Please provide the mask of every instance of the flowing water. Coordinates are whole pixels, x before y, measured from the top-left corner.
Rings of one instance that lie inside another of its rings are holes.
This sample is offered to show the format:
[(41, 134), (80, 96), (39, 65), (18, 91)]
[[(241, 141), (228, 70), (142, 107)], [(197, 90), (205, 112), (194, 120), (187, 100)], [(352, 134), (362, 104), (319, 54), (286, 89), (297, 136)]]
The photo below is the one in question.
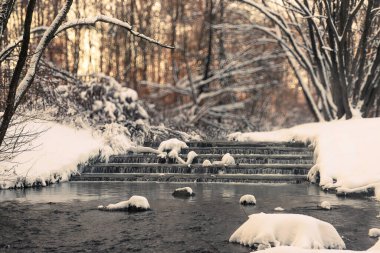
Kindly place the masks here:
[[(289, 185), (283, 184), (181, 184), (159, 183), (97, 182), (71, 182), (38, 189), (12, 190), (0, 191), (0, 252), (207, 252), (250, 252), (249, 248), (228, 242), (228, 238), (247, 218), (245, 214), (264, 212), (271, 213), (275, 207), (282, 206), (288, 213), (299, 213), (309, 215), (331, 223), (344, 238), (348, 249), (363, 250), (373, 245), (377, 240), (368, 237), (368, 229), (380, 226), (380, 219), (376, 218), (380, 210), (379, 202), (371, 199), (345, 199), (320, 191), (318, 187), (308, 184)], [(140, 213), (108, 212), (99, 211), (95, 208), (101, 204), (115, 203), (126, 199), (133, 195), (143, 195), (149, 200), (152, 210)], [(171, 194), (174, 189), (183, 186), (191, 186), (197, 195), (188, 199), (173, 198)], [(245, 207), (243, 212), (238, 202), (242, 194), (255, 194), (258, 206), (252, 207)], [(330, 211), (319, 210), (316, 206), (323, 200), (329, 201), (335, 207)]]

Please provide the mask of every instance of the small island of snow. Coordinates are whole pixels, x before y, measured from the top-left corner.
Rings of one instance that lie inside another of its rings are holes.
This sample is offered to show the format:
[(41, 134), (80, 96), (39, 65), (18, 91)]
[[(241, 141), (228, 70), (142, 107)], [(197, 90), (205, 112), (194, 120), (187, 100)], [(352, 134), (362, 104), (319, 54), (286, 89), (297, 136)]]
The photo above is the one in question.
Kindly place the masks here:
[(234, 242), (259, 249), (282, 246), (292, 246), (307, 249), (345, 249), (345, 244), (334, 227), (328, 223), (309, 216), (297, 214), (270, 214), (260, 213), (250, 215), (248, 220), (233, 233), (229, 240), (230, 242)]
[(115, 204), (110, 204), (106, 206), (101, 205), (97, 207), (99, 210), (110, 211), (122, 211), (135, 212), (146, 211), (150, 209), (150, 206), (148, 201), (145, 197), (141, 196), (137, 196), (135, 195), (130, 198), (130, 199), (126, 201), (122, 201)]

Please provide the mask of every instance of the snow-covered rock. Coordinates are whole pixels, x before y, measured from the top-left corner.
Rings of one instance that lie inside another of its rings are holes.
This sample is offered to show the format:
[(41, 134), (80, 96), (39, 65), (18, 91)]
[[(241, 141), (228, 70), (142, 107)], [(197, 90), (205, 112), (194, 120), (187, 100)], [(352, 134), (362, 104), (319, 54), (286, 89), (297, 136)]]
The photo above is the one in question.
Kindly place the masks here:
[(175, 197), (190, 197), (195, 195), (195, 194), (191, 188), (189, 187), (182, 187), (184, 188), (179, 188), (175, 189), (175, 190), (172, 195)]
[(380, 235), (380, 229), (378, 228), (371, 228), (368, 233), (369, 236), (372, 237), (379, 237)]
[(242, 205), (256, 205), (256, 198), (252, 195), (246, 194), (248, 195), (244, 195), (240, 198), (239, 203)]
[(298, 214), (270, 214), (261, 213), (250, 215), (248, 220), (233, 233), (229, 240), (229, 241), (260, 249), (282, 246), (293, 246), (308, 249), (344, 249), (345, 245), (335, 228), (330, 224), (312, 217)]
[(146, 211), (150, 209), (150, 206), (148, 201), (145, 197), (141, 196), (137, 196), (135, 195), (130, 198), (130, 199), (126, 201), (122, 201), (115, 204), (110, 204), (106, 206), (101, 205), (97, 207), (99, 210), (110, 211), (126, 211), (133, 212)]
[(159, 146), (158, 149), (159, 152), (167, 151), (171, 150), (172, 152), (173, 150), (177, 152), (178, 153), (184, 148), (188, 148), (187, 144), (186, 143), (175, 138), (170, 139), (165, 141), (162, 141)]
[(314, 148), (315, 165), (309, 172), (308, 177), (310, 181), (315, 182), (319, 180), (320, 186), (327, 189), (331, 188), (336, 190), (338, 194), (366, 193), (370, 190), (375, 189), (375, 195), (380, 201), (380, 172), (378, 162), (378, 154), (380, 139), (380, 118), (362, 119), (338, 120), (330, 122), (304, 124), (287, 129), (283, 129), (269, 132), (237, 133), (231, 134), (229, 138), (237, 141), (256, 142), (281, 142), (298, 141), (307, 143), (311, 143)]
[(331, 209), (331, 205), (328, 201), (325, 201), (321, 202), (320, 206), (322, 209), (329, 210)]
[(279, 211), (280, 212), (285, 210), (285, 209), (281, 207), (278, 207), (274, 208), (274, 211)]

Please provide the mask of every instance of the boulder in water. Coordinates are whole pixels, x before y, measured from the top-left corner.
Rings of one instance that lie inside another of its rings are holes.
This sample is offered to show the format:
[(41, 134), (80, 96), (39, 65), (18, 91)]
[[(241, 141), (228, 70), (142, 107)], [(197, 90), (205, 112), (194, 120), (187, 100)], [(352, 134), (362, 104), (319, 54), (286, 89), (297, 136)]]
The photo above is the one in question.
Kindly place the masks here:
[(185, 187), (181, 188), (178, 188), (174, 191), (172, 195), (175, 197), (188, 197), (195, 196), (195, 194), (191, 188), (189, 187)]

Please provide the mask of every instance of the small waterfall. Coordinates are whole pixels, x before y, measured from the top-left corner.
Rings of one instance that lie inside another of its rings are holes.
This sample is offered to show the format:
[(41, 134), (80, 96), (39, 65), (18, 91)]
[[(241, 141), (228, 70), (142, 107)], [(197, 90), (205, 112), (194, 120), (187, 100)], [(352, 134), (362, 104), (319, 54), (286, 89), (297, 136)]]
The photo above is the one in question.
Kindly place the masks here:
[[(191, 148), (183, 149), (180, 155), (183, 160), (187, 160), (187, 155), (189, 151), (195, 151), (199, 156), (195, 158), (190, 166), (177, 163), (176, 159), (168, 158), (161, 158), (154, 154), (138, 154), (130, 153), (111, 156), (107, 164), (97, 164), (86, 166), (83, 170), (81, 175), (72, 177), (72, 180), (90, 180), (97, 181), (106, 180), (129, 181), (154, 181), (177, 182), (266, 182), (285, 182), (298, 183), (306, 180), (306, 176), (313, 163), (313, 154), (312, 150), (302, 144), (296, 143), (283, 143), (279, 144), (275, 143), (258, 144), (223, 142), (195, 142), (188, 145)], [(215, 165), (208, 167), (203, 167), (202, 164), (206, 159), (212, 162), (221, 160), (223, 155), (229, 153), (234, 157), (236, 165), (227, 166), (219, 165)]]

